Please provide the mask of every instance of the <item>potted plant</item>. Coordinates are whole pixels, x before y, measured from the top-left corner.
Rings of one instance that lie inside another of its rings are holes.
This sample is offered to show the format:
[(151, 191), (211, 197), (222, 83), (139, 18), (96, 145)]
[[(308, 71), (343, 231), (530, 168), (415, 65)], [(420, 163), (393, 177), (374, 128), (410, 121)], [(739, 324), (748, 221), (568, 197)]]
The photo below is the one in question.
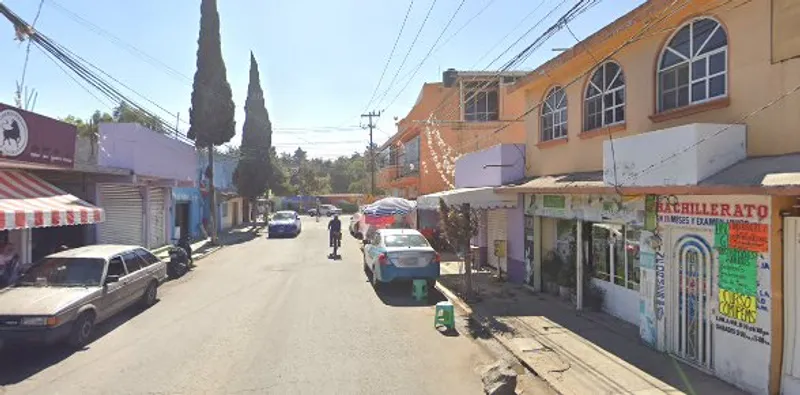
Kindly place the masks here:
[(544, 291), (556, 295), (558, 294), (558, 277), (560, 269), (563, 263), (561, 258), (556, 252), (551, 250), (546, 253), (542, 263), (542, 275)]

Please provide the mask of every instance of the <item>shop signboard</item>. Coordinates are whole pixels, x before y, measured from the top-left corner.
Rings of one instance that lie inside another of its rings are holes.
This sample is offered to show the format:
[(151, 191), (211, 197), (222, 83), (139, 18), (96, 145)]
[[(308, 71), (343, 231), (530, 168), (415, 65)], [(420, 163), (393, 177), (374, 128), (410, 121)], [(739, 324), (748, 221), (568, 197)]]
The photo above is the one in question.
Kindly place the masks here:
[(37, 114), (0, 103), (0, 158), (8, 160), (69, 168), (73, 167), (77, 129), (76, 126)]
[(640, 197), (627, 197), (616, 195), (527, 195), (531, 198), (526, 197), (526, 214), (552, 218), (598, 222), (607, 222), (629, 224), (643, 226), (645, 219), (645, 208), (644, 199)]

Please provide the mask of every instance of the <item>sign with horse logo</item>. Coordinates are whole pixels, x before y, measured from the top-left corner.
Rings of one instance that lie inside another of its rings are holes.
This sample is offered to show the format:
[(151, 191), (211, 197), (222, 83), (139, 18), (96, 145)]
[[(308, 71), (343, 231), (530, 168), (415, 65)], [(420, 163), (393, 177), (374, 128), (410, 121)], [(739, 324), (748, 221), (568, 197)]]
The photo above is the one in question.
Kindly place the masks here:
[(0, 146), (0, 150), (3, 156), (14, 157), (18, 156), (24, 152), (28, 142), (28, 127), (24, 118), (17, 112), (11, 109), (0, 111), (0, 129), (2, 140)]
[(52, 167), (73, 167), (75, 152), (77, 129), (75, 125), (63, 122), (38, 114), (0, 103), (0, 159), (10, 161), (34, 163), (46, 165)]

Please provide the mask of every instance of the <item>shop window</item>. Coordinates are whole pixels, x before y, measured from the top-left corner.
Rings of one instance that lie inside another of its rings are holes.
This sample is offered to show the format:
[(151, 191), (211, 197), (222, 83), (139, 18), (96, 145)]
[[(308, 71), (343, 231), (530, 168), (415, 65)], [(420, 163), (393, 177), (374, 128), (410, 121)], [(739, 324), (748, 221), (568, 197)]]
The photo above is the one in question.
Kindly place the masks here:
[(658, 111), (662, 112), (727, 96), (728, 79), (727, 72), (727, 52), (728, 44), (726, 32), (720, 23), (712, 19), (704, 18), (695, 20), (679, 29), (663, 50), (658, 69)]
[(592, 225), (592, 255), (595, 271), (594, 275), (597, 279), (611, 282), (618, 286), (634, 290), (639, 290), (639, 244), (640, 230), (613, 224), (596, 223)]

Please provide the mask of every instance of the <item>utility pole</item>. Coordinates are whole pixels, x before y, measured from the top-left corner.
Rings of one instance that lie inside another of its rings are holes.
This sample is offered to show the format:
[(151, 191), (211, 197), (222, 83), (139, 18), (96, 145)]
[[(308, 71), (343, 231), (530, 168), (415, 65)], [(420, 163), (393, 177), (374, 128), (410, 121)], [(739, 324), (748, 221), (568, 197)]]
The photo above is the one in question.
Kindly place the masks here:
[(373, 197), (375, 194), (375, 157), (373, 139), (373, 130), (376, 126), (373, 122), (373, 118), (377, 119), (381, 116), (381, 112), (372, 111), (367, 114), (362, 114), (361, 116), (362, 118), (366, 117), (369, 121), (368, 124), (364, 128), (369, 128), (369, 144), (370, 158), (371, 186), (370, 193)]

